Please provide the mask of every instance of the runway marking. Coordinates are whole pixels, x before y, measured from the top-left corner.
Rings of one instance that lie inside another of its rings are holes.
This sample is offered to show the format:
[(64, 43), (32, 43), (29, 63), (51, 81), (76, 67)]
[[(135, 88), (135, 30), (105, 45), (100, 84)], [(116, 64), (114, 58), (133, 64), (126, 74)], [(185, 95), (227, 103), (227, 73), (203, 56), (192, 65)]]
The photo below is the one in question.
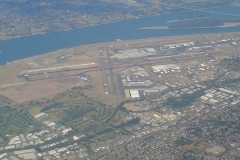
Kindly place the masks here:
[(25, 72), (29, 73), (34, 72), (43, 71), (52, 70), (59, 69), (70, 68), (84, 66), (91, 65), (95, 65), (95, 63), (90, 63), (86, 64), (77, 65), (69, 66), (58, 67), (50, 68), (43, 69), (33, 70), (27, 70), (22, 72)]

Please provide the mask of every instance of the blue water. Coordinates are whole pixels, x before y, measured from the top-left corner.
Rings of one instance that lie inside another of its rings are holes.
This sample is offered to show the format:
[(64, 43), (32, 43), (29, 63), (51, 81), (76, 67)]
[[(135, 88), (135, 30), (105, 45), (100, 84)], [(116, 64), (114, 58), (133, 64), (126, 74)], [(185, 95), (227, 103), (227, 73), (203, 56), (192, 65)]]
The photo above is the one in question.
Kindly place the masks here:
[[(190, 11), (188, 12), (167, 15), (144, 18), (135, 19), (112, 23), (93, 26), (88, 27), (80, 29), (68, 31), (49, 33), (42, 35), (37, 35), (6, 40), (0, 41), (0, 51), (2, 51), (0, 54), (0, 64), (4, 64), (15, 60), (21, 59), (48, 52), (65, 48), (68, 48), (81, 45), (86, 44), (114, 41), (118, 39), (126, 40), (143, 38), (158, 37), (178, 35), (209, 33), (234, 32), (240, 32), (240, 27), (217, 28), (191, 29), (179, 29), (157, 30), (140, 30), (137, 28), (145, 27), (158, 26), (162, 26), (171, 24), (186, 23), (192, 23), (204, 21), (228, 19), (238, 18), (231, 16), (218, 15), (206, 13), (194, 12)], [(240, 15), (240, 6), (227, 6), (229, 7), (224, 7), (212, 9), (207, 9), (211, 11)], [(166, 23), (172, 20), (190, 18), (196, 16), (209, 16), (209, 19), (190, 21), (192, 22), (184, 22)]]

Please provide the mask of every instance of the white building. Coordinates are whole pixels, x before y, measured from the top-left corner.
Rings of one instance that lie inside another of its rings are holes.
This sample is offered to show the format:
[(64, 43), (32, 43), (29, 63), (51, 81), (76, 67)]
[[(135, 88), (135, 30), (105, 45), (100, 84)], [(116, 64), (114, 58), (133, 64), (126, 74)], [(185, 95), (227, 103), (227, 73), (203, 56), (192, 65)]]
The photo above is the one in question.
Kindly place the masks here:
[(48, 114), (47, 114), (43, 112), (40, 113), (34, 116), (34, 118), (40, 120), (46, 117), (48, 117)]
[(138, 90), (131, 90), (129, 91), (132, 98), (140, 98), (140, 96)]

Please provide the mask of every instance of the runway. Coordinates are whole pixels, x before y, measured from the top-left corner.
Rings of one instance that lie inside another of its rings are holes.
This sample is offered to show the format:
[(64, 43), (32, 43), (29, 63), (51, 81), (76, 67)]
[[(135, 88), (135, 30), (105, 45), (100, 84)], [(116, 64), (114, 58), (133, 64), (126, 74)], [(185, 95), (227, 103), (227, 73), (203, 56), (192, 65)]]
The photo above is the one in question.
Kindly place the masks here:
[(110, 93), (109, 92), (107, 80), (107, 76), (106, 72), (105, 63), (104, 59), (103, 52), (102, 50), (99, 50), (99, 60), (102, 73), (102, 77), (104, 92), (106, 94)]

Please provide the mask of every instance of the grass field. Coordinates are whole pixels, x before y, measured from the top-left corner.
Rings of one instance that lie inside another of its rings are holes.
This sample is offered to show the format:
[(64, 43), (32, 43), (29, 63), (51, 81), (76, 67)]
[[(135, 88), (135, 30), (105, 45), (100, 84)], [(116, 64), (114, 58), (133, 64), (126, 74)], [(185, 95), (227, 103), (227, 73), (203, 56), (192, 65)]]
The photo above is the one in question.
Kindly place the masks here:
[(195, 145), (193, 143), (188, 145), (179, 146), (176, 148), (183, 152), (190, 151), (191, 151), (195, 154), (198, 154), (205, 150), (207, 148), (211, 147), (212, 145), (208, 143), (204, 142), (199, 143), (201, 144)]
[(118, 130), (113, 130), (115, 131), (112, 131), (108, 133), (102, 135), (96, 138), (97, 140), (102, 141), (106, 141), (110, 139), (114, 139), (118, 137), (122, 136), (122, 132)]
[[(95, 100), (105, 104), (115, 106), (123, 100), (122, 98), (117, 95), (109, 94), (104, 94), (102, 79), (102, 75), (101, 71), (91, 71), (87, 73), (87, 74), (92, 77), (92, 82), (93, 88), (88, 90), (84, 90), (83, 93)], [(111, 82), (110, 79), (108, 79), (109, 81), (110, 82)], [(109, 87), (112, 84), (110, 83)]]
[(61, 123), (73, 128), (77, 130), (79, 130), (83, 131), (84, 128), (90, 127), (96, 123), (100, 121), (102, 121), (108, 117), (111, 112), (111, 108), (107, 106), (100, 102), (94, 100), (90, 98), (83, 94), (84, 89), (85, 90), (91, 90), (91, 86), (87, 86), (86, 88), (78, 87), (76, 87), (70, 90), (60, 93), (53, 97), (47, 100), (45, 100), (44, 104), (39, 102), (44, 100), (33, 101), (28, 103), (29, 106), (28, 109), (29, 114), (33, 116), (41, 112), (45, 112), (49, 114), (49, 118), (55, 122)]
[(229, 70), (240, 72), (240, 59), (223, 59), (219, 64), (219, 66), (225, 68)]
[(5, 106), (11, 106), (15, 104), (12, 100), (8, 99), (8, 98), (1, 95), (0, 96), (0, 107)]
[[(103, 90), (102, 79), (102, 74), (100, 69), (95, 71), (84, 70), (84, 73), (92, 77), (92, 83), (82, 81), (76, 78), (76, 75), (80, 74), (83, 70), (78, 70), (70, 72), (59, 73), (55, 73), (38, 77), (33, 77), (36, 79), (49, 77), (50, 79), (35, 81), (27, 81), (23, 78), (16, 77), (24, 70), (34, 70), (52, 67), (61, 67), (71, 65), (76, 65), (90, 63), (98, 63), (98, 47), (104, 47), (109, 48), (112, 44), (115, 48), (128, 49), (134, 47), (141, 47), (152, 46), (162, 44), (177, 43), (193, 41), (201, 41), (219, 39), (218, 34), (209, 34), (205, 35), (192, 35), (173, 37), (168, 37), (145, 39), (126, 41), (87, 45), (61, 50), (17, 61), (0, 67), (0, 99), (0, 142), (4, 141), (6, 133), (11, 134), (23, 133), (29, 130), (31, 125), (36, 125), (24, 112), (12, 108), (2, 107), (7, 105), (12, 106), (17, 106), (13, 101), (17, 103), (24, 103), (23, 107), (27, 107), (28, 112), (32, 117), (40, 112), (47, 112), (53, 121), (65, 124), (79, 131), (86, 133), (90, 133), (94, 135), (102, 141), (106, 140), (106, 137), (116, 138), (124, 132), (117, 133), (116, 128), (123, 123), (128, 113), (124, 112), (120, 109), (116, 109), (118, 104), (124, 100), (121, 96), (111, 94), (105, 95)], [(168, 76), (160, 78), (149, 71), (149, 65), (145, 65), (146, 70), (150, 73), (151, 79), (155, 82), (161, 83), (166, 82), (170, 79), (174, 82), (179, 81), (179, 83), (188, 83), (190, 80), (185, 77), (177, 80), (172, 76)], [(229, 50), (218, 47), (210, 54), (221, 59), (227, 56), (236, 54), (235, 50)], [(195, 153), (201, 152), (203, 146), (184, 146), (186, 150), (190, 150)], [(225, 37), (235, 36), (238, 34), (232, 33), (227, 34), (222, 34), (221, 39)], [(228, 67), (237, 67), (236, 70), (240, 68), (237, 63), (228, 63)], [(113, 91), (110, 78), (108, 78), (110, 92)], [(104, 129), (112, 127), (113, 130), (105, 133)], [(125, 68), (125, 67), (114, 69), (114, 73)], [(183, 63), (188, 60), (180, 58), (178, 60)], [(65, 55), (67, 55), (65, 59), (58, 58)], [(207, 76), (213, 73), (203, 73)], [(42, 101), (47, 97), (49, 101)], [(32, 99), (35, 103), (29, 104)], [(199, 61), (205, 60), (200, 57)], [(90, 86), (84, 89), (85, 85)], [(114, 54), (110, 49), (110, 54)], [(105, 50), (103, 55), (106, 57)], [(76, 89), (71, 88), (76, 87)]]
[[(87, 96), (84, 93), (85, 90), (93, 90), (91, 85), (83, 87), (74, 87), (71, 89), (56, 95), (47, 99), (41, 99), (34, 101), (32, 101), (26, 104), (28, 113), (33, 116), (41, 112), (48, 113), (50, 119), (55, 122), (63, 124), (72, 128), (78, 132), (84, 133), (89, 136), (93, 136), (96, 141), (105, 141), (109, 139), (114, 139), (124, 134), (129, 134), (125, 129), (126, 125), (124, 120), (128, 113), (126, 113), (109, 105), (103, 103)], [(110, 121), (106, 120), (112, 117)], [(114, 113), (116, 109), (116, 115)]]
[[(72, 86), (80, 84), (74, 82), (70, 83), (59, 83), (57, 80), (53, 79), (60, 76), (70, 76), (69, 73), (60, 74), (56, 74), (49, 76), (44, 75), (39, 77), (33, 77), (33, 79), (45, 77), (49, 77), (53, 78), (43, 81), (39, 81), (39, 83), (34, 83), (26, 82), (24, 78), (18, 78), (17, 75), (21, 74), (23, 70), (42, 69), (50, 67), (61, 67), (70, 65), (74, 65), (86, 63), (94, 63), (98, 64), (98, 48), (101, 47), (109, 48), (110, 46), (114, 46), (114, 48), (128, 49), (134, 47), (141, 47), (152, 46), (162, 44), (177, 43), (193, 41), (210, 40), (218, 40), (219, 38), (218, 34), (205, 34), (203, 35), (197, 35), (175, 36), (164, 37), (144, 39), (132, 40), (117, 42), (101, 43), (88, 45), (84, 45), (72, 48), (64, 49), (36, 56), (21, 60), (19, 60), (3, 66), (0, 69), (0, 93), (5, 96), (19, 103), (45, 97), (59, 93), (71, 88)], [(99, 76), (93, 80), (93, 85), (95, 85), (95, 90), (86, 94), (90, 97), (90, 96), (96, 100), (105, 103), (109, 105), (114, 105), (119, 103), (123, 100), (117, 96), (107, 95), (109, 96), (104, 95), (101, 83), (101, 72), (89, 72), (90, 76)], [(213, 52), (213, 56), (217, 57), (221, 57), (226, 56), (226, 53), (230, 55), (237, 54), (233, 50), (229, 50), (219, 47)], [(26, 89), (22, 88), (23, 89), (21, 93), (15, 88), (16, 84), (21, 85), (23, 83), (27, 83), (28, 85)], [(235, 37), (239, 34), (233, 33), (221, 33), (221, 39), (224, 37)], [(160, 82), (160, 83), (166, 81), (163, 77), (162, 79), (151, 74), (153, 81)], [(109, 53), (114, 54), (110, 48)], [(66, 55), (66, 58), (59, 58)], [(225, 52), (220, 52), (222, 48)], [(185, 60), (179, 60), (183, 62)], [(46, 87), (44, 88), (43, 83)], [(79, 73), (73, 72), (77, 74)]]
[[(39, 126), (31, 119), (30, 119), (26, 113), (22, 110), (18, 111), (19, 110), (8, 107), (3, 107), (1, 108), (0, 109), (0, 138), (3, 140), (7, 140), (7, 136), (6, 135), (12, 136), (15, 135), (28, 132), (31, 128)], [(1, 140), (0, 142), (1, 144)]]
[(194, 147), (193, 149), (192, 147), (192, 152), (196, 154), (198, 154), (202, 152), (202, 151), (204, 151), (199, 148), (198, 147)]
[(22, 79), (17, 78), (17, 76), (21, 71), (22, 69), (26, 69), (29, 67), (24, 63), (12, 63), (14, 64), (7, 65), (3, 67), (0, 67), (0, 88), (1, 86), (2, 85), (18, 83), (23, 82), (25, 81)]
[(120, 111), (118, 111), (118, 112), (114, 118), (112, 119), (110, 123), (115, 126), (117, 126), (124, 122), (125, 119), (128, 114), (124, 112)]
[(79, 80), (75, 77), (62, 77), (64, 78), (53, 79), (49, 79), (42, 81), (35, 81), (27, 82), (27, 83), (15, 86), (8, 87), (4, 89), (0, 90), (0, 93), (6, 97), (18, 103), (24, 103), (24, 102), (38, 99), (55, 95), (56, 94), (63, 92), (75, 86), (81, 86), (85, 85), (85, 82)]
[(40, 113), (42, 108), (43, 107), (37, 106), (32, 106), (28, 108), (27, 111), (31, 116), (34, 116)]

